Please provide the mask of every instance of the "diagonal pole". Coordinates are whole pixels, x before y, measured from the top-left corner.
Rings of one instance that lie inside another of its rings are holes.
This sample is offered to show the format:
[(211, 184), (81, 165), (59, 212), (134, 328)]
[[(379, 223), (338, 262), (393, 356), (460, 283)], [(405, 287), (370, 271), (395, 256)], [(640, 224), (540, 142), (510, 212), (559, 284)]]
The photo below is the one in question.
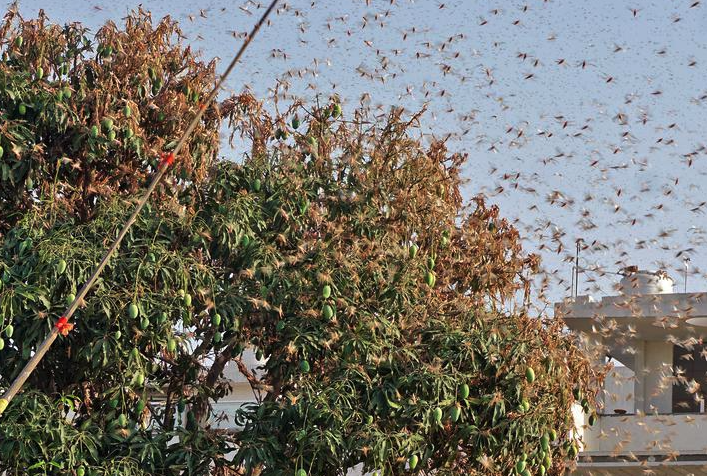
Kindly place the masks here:
[(208, 96), (200, 105), (196, 114), (172, 151), (168, 154), (163, 155), (156, 174), (131, 215), (112, 244), (105, 253), (101, 261), (57, 323), (16, 378), (0, 400), (0, 416), (2, 414), (30, 376), (63, 329), (70, 330), (71, 326), (68, 322), (84, 298), (93, 286), (110, 259), (117, 249), (156, 187), (198, 124), (207, 106), (215, 99), (223, 84), (240, 59), (252, 40), (277, 4), (278, 0), (272, 0), (269, 6), (255, 25), (226, 69)]

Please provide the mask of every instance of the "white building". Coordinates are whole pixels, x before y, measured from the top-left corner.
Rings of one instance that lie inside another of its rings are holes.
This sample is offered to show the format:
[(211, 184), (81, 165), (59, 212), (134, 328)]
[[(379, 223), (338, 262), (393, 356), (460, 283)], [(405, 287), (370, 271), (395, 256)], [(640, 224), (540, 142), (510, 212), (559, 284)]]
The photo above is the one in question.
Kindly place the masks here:
[[(229, 380), (231, 391), (217, 402), (212, 404), (215, 413), (217, 417), (222, 417), (217, 422), (212, 420), (211, 426), (218, 428), (233, 428), (236, 426), (233, 420), (236, 410), (246, 403), (251, 403), (256, 401), (256, 397), (248, 381), (239, 371), (235, 363), (231, 361), (226, 366), (224, 370), (224, 377)], [(258, 374), (258, 368), (265, 364), (265, 360), (257, 360), (254, 352), (247, 348), (242, 355), (242, 360), (246, 367), (257, 376)]]
[[(222, 418), (219, 422), (211, 421), (210, 423), (212, 427), (223, 428), (232, 428), (236, 427), (233, 417), (236, 411), (241, 405), (256, 401), (256, 397), (248, 381), (239, 371), (235, 363), (230, 361), (224, 370), (224, 375), (230, 382), (231, 392), (214, 404), (214, 413)], [(247, 368), (257, 376), (259, 368), (265, 364), (266, 360), (257, 360), (255, 354), (252, 350), (248, 349), (243, 352), (242, 359)], [(347, 475), (350, 476), (359, 476), (363, 475), (360, 465), (358, 467), (349, 469)]]
[(607, 376), (600, 399), (602, 403), (596, 423), (589, 428), (581, 411), (575, 415), (583, 441), (578, 466), (573, 475), (645, 476), (707, 475), (707, 418), (702, 394), (707, 385), (707, 347), (702, 340), (707, 336), (707, 293), (673, 293), (673, 280), (665, 274), (640, 271), (633, 267), (627, 269), (619, 287), (619, 294), (595, 300), (588, 296), (580, 296), (555, 305), (555, 314), (564, 318), (567, 326), (581, 336), (588, 350), (601, 362), (611, 361), (616, 364)]

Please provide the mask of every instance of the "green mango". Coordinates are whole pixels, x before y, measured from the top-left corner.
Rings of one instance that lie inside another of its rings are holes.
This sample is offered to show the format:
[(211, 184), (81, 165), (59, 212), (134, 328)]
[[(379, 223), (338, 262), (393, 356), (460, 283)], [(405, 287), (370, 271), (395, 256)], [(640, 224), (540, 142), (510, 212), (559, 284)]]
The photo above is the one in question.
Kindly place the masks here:
[(57, 262), (56, 266), (56, 270), (57, 274), (63, 274), (65, 271), (67, 267), (67, 263), (65, 260), (61, 259)]
[(575, 399), (575, 400), (579, 401), (583, 399), (583, 394), (581, 389), (580, 388), (577, 388), (573, 389), (573, 395)]
[(107, 137), (110, 142), (115, 141), (116, 137), (116, 131), (114, 130), (110, 130), (108, 133)]
[(36, 77), (38, 80), (43, 78), (44, 76), (44, 71), (42, 67), (38, 67), (36, 70)]
[(114, 121), (110, 118), (107, 117), (102, 119), (101, 124), (103, 128), (107, 131), (109, 131), (113, 129)]
[(128, 307), (128, 314), (131, 320), (132, 319), (136, 319), (139, 315), (139, 310), (138, 306), (134, 303), (131, 303)]
[(146, 405), (144, 401), (145, 400), (139, 399), (136, 405), (136, 413), (137, 415), (141, 415), (142, 414), (144, 410)]
[(291, 123), (293, 129), (298, 129), (300, 125), (300, 121), (297, 115), (295, 115), (292, 120)]
[(186, 307), (190, 307), (192, 304), (192, 298), (190, 294), (185, 294), (183, 298), (183, 302)]
[(552, 429), (549, 431), (549, 435), (550, 441), (556, 441), (558, 437), (556, 430)]
[(248, 247), (250, 243), (250, 238), (246, 235), (244, 235), (241, 240), (241, 245), (244, 247)]
[(575, 443), (572, 443), (569, 448), (568, 452), (568, 456), (570, 459), (574, 459), (577, 457), (578, 453), (578, 449)]
[(99, 134), (99, 130), (97, 126), (95, 125), (93, 125), (90, 130), (90, 136), (95, 139), (96, 138), (97, 138)]
[(307, 476), (307, 472), (303, 469), (300, 469), (295, 472), (295, 476)]
[(143, 331), (144, 330), (148, 328), (150, 323), (149, 319), (146, 317), (142, 317), (140, 320), (140, 327)]
[(436, 281), (436, 277), (433, 272), (429, 271), (427, 271), (425, 275), (425, 283), (430, 287), (434, 287)]
[(410, 470), (414, 470), (416, 467), (418, 463), (418, 456), (416, 455), (411, 455), (408, 460), (408, 463)]
[(419, 249), (417, 245), (415, 244), (414, 244), (410, 246), (409, 251), (409, 255), (410, 259), (414, 259), (415, 258), (417, 254)]
[(427, 266), (430, 270), (434, 269), (436, 262), (435, 264), (435, 259), (432, 257), (428, 257), (427, 262)]
[(127, 423), (127, 419), (126, 415), (121, 413), (118, 418), (117, 420), (118, 426), (122, 428), (126, 427)]
[(322, 316), (323, 316), (325, 320), (330, 320), (333, 318), (334, 314), (333, 308), (329, 305), (325, 304), (322, 309)]
[(335, 105), (334, 103), (332, 114), (334, 118), (338, 118), (341, 114), (342, 113), (342, 109), (340, 104), (336, 103)]
[(26, 114), (26, 105), (24, 104), (20, 104), (18, 107), (18, 111), (19, 115), (23, 115), (22, 116)]
[(5, 329), (5, 333), (6, 337), (10, 338), (12, 337), (14, 332), (14, 328), (13, 325), (9, 324)]
[(518, 474), (521, 474), (526, 468), (527, 462), (526, 464), (526, 459), (522, 458), (520, 459), (516, 462), (515, 469)]
[(222, 336), (223, 336), (221, 332), (216, 332), (214, 335), (213, 339), (215, 343), (220, 343), (222, 340)]
[(454, 422), (457, 422), (461, 415), (461, 407), (457, 405), (455, 405), (452, 409), (450, 413), (451, 420)]
[(442, 419), (443, 413), (442, 409), (440, 407), (436, 407), (433, 412), (433, 417), (435, 422), (440, 423), (441, 423)]
[(116, 398), (109, 400), (109, 404), (110, 408), (115, 409), (116, 409), (119, 403), (119, 400)]
[(167, 350), (171, 353), (175, 352), (176, 348), (176, 341), (173, 339), (169, 339), (167, 345)]
[(65, 301), (67, 306), (71, 305), (74, 301), (75, 299), (75, 295), (71, 293), (66, 296), (66, 300)]
[(221, 323), (222, 319), (220, 314), (217, 313), (212, 316), (211, 321), (212, 325), (217, 326), (219, 326)]
[(468, 384), (464, 383), (466, 384), (462, 384), (462, 386), (460, 388), (459, 394), (461, 399), (465, 399), (469, 397), (470, 391)]
[(120, 340), (122, 336), (122, 332), (119, 330), (117, 330), (114, 334), (114, 339), (116, 340)]
[(259, 192), (261, 188), (261, 180), (256, 178), (253, 182), (252, 187), (254, 192)]
[(0, 147), (0, 158), (2, 158), (4, 154), (4, 149), (1, 145)]
[(62, 91), (65, 98), (66, 97), (67, 99), (72, 97), (72, 90), (69, 88), (71, 87), (65, 86)]
[(3, 339), (3, 338), (0, 337), (0, 351), (4, 349), (5, 345), (5, 343)]
[(310, 365), (308, 361), (304, 360), (300, 362), (300, 370), (304, 373), (308, 373), (310, 370)]
[(129, 105), (125, 105), (123, 109), (123, 113), (126, 118), (131, 117), (132, 112), (130, 107)]
[(80, 466), (76, 471), (76, 476), (85, 476), (85, 471), (84, 467)]
[(526, 379), (529, 383), (533, 383), (535, 380), (535, 373), (532, 367), (527, 367), (525, 373)]
[(328, 299), (331, 295), (331, 289), (330, 285), (325, 285), (322, 289), (322, 290), (321, 294), (324, 299)]

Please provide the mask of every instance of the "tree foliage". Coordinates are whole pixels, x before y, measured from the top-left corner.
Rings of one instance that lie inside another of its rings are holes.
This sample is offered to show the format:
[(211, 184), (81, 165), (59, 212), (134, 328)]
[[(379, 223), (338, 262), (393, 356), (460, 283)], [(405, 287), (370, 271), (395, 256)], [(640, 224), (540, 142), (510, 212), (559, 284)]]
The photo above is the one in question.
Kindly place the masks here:
[[(382, 474), (560, 474), (577, 453), (570, 408), (577, 400), (590, 412), (597, 378), (557, 319), (528, 316), (516, 298), (527, 289), (538, 258), (522, 252), (517, 231), (480, 197), (465, 206), (460, 195), (462, 155), (450, 153), (442, 142), (423, 143), (417, 130), (419, 115), (408, 117), (396, 110), (380, 117), (362, 108), (344, 116), (336, 98), (322, 105), (294, 104), (274, 115), (249, 94), (241, 94), (210, 108), (171, 175), (139, 218), (76, 315), (74, 331), (57, 341), (3, 417), (0, 426), (0, 469), (12, 474), (296, 474), (337, 475), (358, 464)], [(130, 14), (122, 31), (109, 23), (92, 39), (80, 25), (56, 26), (42, 18), (26, 21), (9, 11), (2, 32), (0, 109), (5, 117), (0, 140), (5, 152), (0, 161), (0, 389), (9, 385), (89, 274), (130, 212), (160, 153), (170, 148), (214, 79), (214, 64), (204, 64), (179, 44), (179, 28), (167, 18), (154, 25), (146, 12)], [(229, 390), (222, 371), (230, 361), (239, 366), (259, 398), (236, 413), (239, 427), (226, 432), (209, 427), (213, 404)], [(221, 121), (249, 147), (240, 161), (215, 160)], [(242, 363), (242, 353), (249, 347), (268, 360), (257, 376)]]

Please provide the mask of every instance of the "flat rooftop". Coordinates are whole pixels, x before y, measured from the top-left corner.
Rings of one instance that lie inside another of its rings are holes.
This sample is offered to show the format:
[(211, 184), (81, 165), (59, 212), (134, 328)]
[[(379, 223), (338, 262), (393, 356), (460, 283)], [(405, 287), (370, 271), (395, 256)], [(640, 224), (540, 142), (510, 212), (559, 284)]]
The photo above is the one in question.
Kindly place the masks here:
[(594, 299), (590, 296), (583, 295), (567, 299), (554, 305), (555, 316), (562, 317), (569, 328), (576, 331), (606, 335), (611, 331), (620, 333), (625, 337), (665, 340), (670, 334), (677, 339), (707, 337), (707, 292), (694, 293), (632, 294), (625, 294)]

